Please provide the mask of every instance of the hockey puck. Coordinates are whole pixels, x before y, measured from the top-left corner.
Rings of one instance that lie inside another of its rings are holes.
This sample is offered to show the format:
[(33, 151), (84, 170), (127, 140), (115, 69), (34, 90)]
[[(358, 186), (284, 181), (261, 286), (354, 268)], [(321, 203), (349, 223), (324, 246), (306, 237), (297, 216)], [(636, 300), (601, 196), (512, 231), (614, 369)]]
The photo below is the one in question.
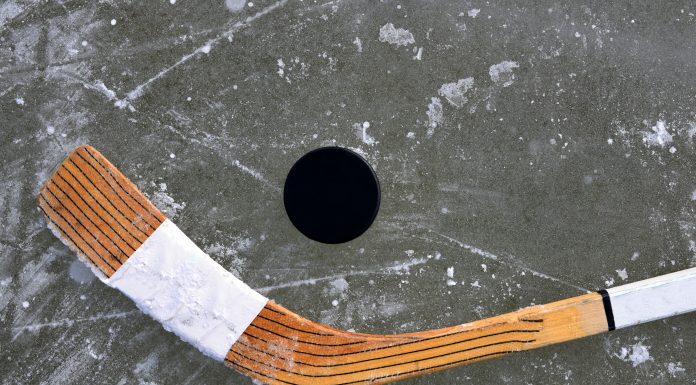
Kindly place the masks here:
[(380, 204), (380, 188), (376, 174), (364, 158), (352, 151), (341, 147), (324, 147), (309, 152), (303, 156), (292, 166), (285, 181), (283, 197), (285, 209), (290, 220), (299, 231), (310, 239), (327, 244), (336, 244), (346, 242), (356, 238), (365, 232), (373, 222), (378, 212)]

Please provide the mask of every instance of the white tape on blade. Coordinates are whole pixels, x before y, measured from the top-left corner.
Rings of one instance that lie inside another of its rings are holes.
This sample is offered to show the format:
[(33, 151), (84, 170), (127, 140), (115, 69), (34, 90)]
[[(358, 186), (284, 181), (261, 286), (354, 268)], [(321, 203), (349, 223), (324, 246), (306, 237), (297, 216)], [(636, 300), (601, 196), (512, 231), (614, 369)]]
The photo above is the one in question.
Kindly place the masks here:
[(209, 356), (222, 362), (231, 347), (264, 307), (268, 299), (253, 290), (214, 261), (198, 247), (171, 221), (165, 220), (157, 229), (105, 283), (119, 290), (132, 299), (142, 311), (161, 323), (164, 327)]
[(651, 321), (689, 312), (696, 310), (696, 268), (689, 269), (625, 285), (607, 289), (610, 298), (615, 324), (617, 329)]

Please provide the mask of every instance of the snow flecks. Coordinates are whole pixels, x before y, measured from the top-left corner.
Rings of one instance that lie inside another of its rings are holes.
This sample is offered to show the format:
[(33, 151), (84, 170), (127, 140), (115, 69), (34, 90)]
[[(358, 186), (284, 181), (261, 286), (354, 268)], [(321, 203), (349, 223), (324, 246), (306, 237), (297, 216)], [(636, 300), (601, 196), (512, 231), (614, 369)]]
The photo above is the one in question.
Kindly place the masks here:
[(621, 278), (622, 281), (624, 281), (628, 279), (628, 274), (626, 268), (622, 268), (624, 269), (617, 269), (616, 272), (619, 278)]
[(663, 147), (668, 144), (672, 143), (673, 139), (672, 134), (668, 130), (666, 122), (662, 120), (658, 120), (649, 132), (643, 132), (643, 142), (648, 146), (658, 146)]
[(519, 64), (516, 62), (507, 60), (493, 65), (489, 67), (489, 75), (491, 79), (494, 83), (498, 83), (502, 84), (502, 87), (507, 87), (514, 83), (515, 76), (512, 69), (519, 68)]
[(422, 59), (423, 47), (418, 47), (417, 50), (414, 46), (414, 52), (417, 53), (413, 56), (413, 60), (416, 60), (421, 61)]
[(342, 277), (332, 281), (329, 283), (330, 287), (330, 292), (332, 295), (336, 295), (341, 294), (348, 290), (349, 286), (349, 284), (346, 280), (346, 279)]
[(19, 97), (15, 99), (15, 103), (20, 106), (26, 105), (25, 104), (25, 102), (23, 98)]
[(650, 346), (645, 346), (641, 341), (628, 347), (622, 347), (620, 352), (614, 355), (625, 362), (631, 362), (633, 367), (636, 367), (648, 361), (652, 361), (653, 359), (650, 355), (649, 350)]
[(473, 8), (475, 9), (470, 9), (467, 13), (468, 16), (472, 18), (476, 18), (480, 12), (480, 9)]
[(609, 277), (609, 278), (605, 280), (605, 287), (612, 287), (615, 283), (615, 279), (613, 277)]
[(358, 53), (362, 53), (363, 52), (363, 48), (361, 39), (360, 38), (356, 36), (354, 40), (353, 39), (353, 43), (356, 47)]
[(203, 247), (203, 251), (211, 256), (228, 270), (238, 277), (240, 276), (246, 263), (246, 260), (240, 257), (239, 253), (249, 250), (253, 246), (254, 242), (251, 238), (240, 237), (234, 239), (230, 242), (226, 242), (225, 244), (218, 242)]
[(155, 205), (159, 208), (165, 213), (167, 217), (172, 219), (176, 217), (180, 211), (186, 207), (186, 203), (184, 202), (178, 203), (170, 196), (168, 192), (166, 183), (159, 183), (159, 185), (154, 185), (159, 188), (149, 197)]
[(446, 282), (447, 286), (454, 286), (458, 283), (453, 279), (454, 277), (454, 267), (448, 267), (446, 271), (447, 280)]
[(277, 73), (281, 78), (284, 77), (285, 71), (285, 64), (282, 58), (280, 58), (277, 60), (277, 64), (278, 70), (277, 68)]
[(354, 123), (353, 128), (355, 131), (358, 138), (365, 144), (372, 146), (376, 143), (378, 143), (374, 138), (367, 133), (367, 131), (370, 126), (369, 122), (366, 121), (362, 123)]
[(686, 372), (686, 370), (682, 367), (682, 363), (680, 362), (670, 362), (665, 366), (667, 366), (667, 370), (671, 377), (677, 377), (682, 374)]
[(474, 77), (467, 77), (467, 78), (461, 79), (456, 82), (448, 83), (443, 84), (439, 89), (438, 94), (446, 99), (451, 104), (460, 109), (468, 100), (466, 93), (474, 87)]
[(443, 119), (443, 107), (440, 99), (436, 97), (432, 97), (430, 102), (426, 113), (428, 117), (428, 122), (426, 135), (429, 139), (433, 135), (438, 125), (442, 123)]
[(415, 39), (412, 33), (405, 29), (401, 28), (397, 28), (391, 23), (387, 23), (380, 28), (379, 33), (379, 41), (398, 46), (407, 46), (415, 43)]
[(225, 0), (225, 5), (228, 10), (232, 12), (239, 12), (244, 9), (244, 8), (246, 4), (246, 0)]
[[(309, 65), (303, 61), (297, 56), (285, 60), (282, 58), (277, 58), (276, 65), (277, 69), (276, 71), (277, 75), (283, 79), (289, 84), (296, 80), (305, 79), (309, 76), (308, 69), (309, 69)], [(325, 51), (317, 56), (328, 60), (329, 64), (329, 71), (322, 69), (322, 73), (326, 73), (335, 71), (336, 59), (328, 56), (328, 55)]]

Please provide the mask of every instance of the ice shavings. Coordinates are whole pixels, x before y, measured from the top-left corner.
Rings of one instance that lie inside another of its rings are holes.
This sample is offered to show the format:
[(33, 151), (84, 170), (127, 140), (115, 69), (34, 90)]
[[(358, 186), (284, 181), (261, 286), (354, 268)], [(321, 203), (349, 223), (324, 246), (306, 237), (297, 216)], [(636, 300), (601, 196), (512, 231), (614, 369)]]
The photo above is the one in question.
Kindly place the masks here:
[(489, 67), (489, 75), (491, 79), (494, 83), (500, 83), (503, 87), (507, 87), (511, 85), (515, 80), (515, 76), (512, 69), (519, 68), (519, 64), (516, 62), (507, 60), (493, 65)]
[(167, 217), (171, 218), (175, 218), (181, 210), (186, 207), (186, 202), (177, 202), (169, 195), (167, 185), (166, 183), (159, 183), (157, 186), (159, 189), (150, 196), (150, 198), (155, 206), (156, 206), (164, 212)]
[(449, 286), (454, 286), (458, 283), (453, 279), (454, 277), (454, 267), (448, 267), (446, 271), (447, 279), (446, 283), (448, 287)]
[(412, 33), (405, 29), (401, 28), (397, 28), (391, 23), (387, 23), (380, 28), (379, 33), (379, 41), (388, 43), (397, 46), (407, 46), (415, 43), (415, 39)]
[(626, 268), (622, 268), (624, 269), (617, 269), (616, 272), (620, 279), (621, 278), (623, 282), (624, 281), (628, 279), (628, 274)]
[(446, 99), (451, 104), (460, 109), (468, 100), (466, 93), (473, 88), (474, 82), (474, 77), (466, 77), (468, 78), (461, 79), (456, 82), (448, 83), (443, 84), (439, 89), (438, 94)]
[(370, 126), (370, 122), (366, 121), (362, 123), (354, 123), (353, 128), (356, 133), (358, 137), (363, 143), (371, 146), (378, 142), (371, 136), (366, 132)]
[(654, 126), (652, 126), (651, 131), (647, 132), (643, 132), (643, 142), (648, 146), (658, 146), (662, 147), (673, 142), (673, 138), (672, 134), (668, 131), (667, 127), (666, 122), (662, 120), (658, 120)]
[(628, 347), (622, 347), (620, 352), (615, 356), (626, 362), (630, 362), (634, 368), (648, 361), (652, 361), (653, 359), (650, 355), (649, 350), (650, 346), (645, 346), (641, 341)]
[(443, 117), (443, 108), (442, 103), (440, 99), (436, 97), (432, 97), (430, 102), (426, 113), (428, 117), (428, 122), (426, 134), (427, 137), (432, 137), (438, 125), (442, 123)]
[(362, 42), (360, 38), (356, 36), (354, 40), (353, 39), (353, 43), (356, 47), (358, 53), (362, 53), (363, 51), (363, 47)]
[(682, 367), (682, 363), (680, 362), (669, 362), (667, 365), (667, 370), (671, 377), (676, 377), (680, 375), (681, 375), (687, 371)]

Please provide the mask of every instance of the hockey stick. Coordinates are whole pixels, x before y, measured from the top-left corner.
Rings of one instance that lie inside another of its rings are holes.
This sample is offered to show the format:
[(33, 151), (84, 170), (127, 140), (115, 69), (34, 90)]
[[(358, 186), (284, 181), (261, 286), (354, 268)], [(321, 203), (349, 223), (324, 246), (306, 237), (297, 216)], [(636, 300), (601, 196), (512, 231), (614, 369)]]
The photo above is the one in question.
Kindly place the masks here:
[(93, 147), (83, 146), (71, 152), (40, 190), (39, 206), (53, 232), (96, 272), (101, 280), (131, 297), (143, 311), (162, 323), (165, 327), (206, 354), (247, 375), (270, 384), (347, 384), (384, 383), (517, 352), (575, 339), (696, 310), (696, 268), (543, 305), (534, 306), (503, 315), (442, 329), (395, 335), (376, 335), (347, 332), (312, 322), (268, 300), (237, 279), (206, 255), (153, 205), (135, 186)]

